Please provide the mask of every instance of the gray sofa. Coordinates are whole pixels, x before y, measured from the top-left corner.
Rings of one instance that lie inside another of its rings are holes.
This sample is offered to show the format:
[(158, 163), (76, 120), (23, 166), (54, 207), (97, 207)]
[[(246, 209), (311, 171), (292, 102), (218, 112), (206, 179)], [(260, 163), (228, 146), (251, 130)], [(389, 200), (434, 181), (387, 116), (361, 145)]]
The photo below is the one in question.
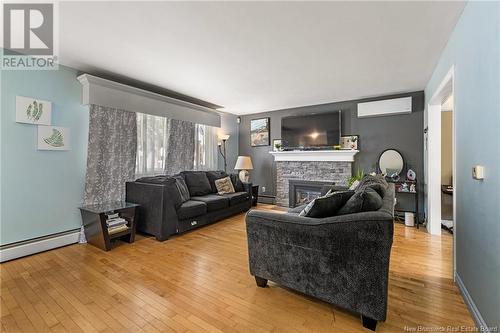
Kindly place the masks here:
[[(228, 176), (224, 171), (183, 171), (179, 175), (169, 176), (157, 176), (140, 178), (133, 182), (126, 182), (126, 201), (140, 204), (137, 230), (155, 236), (157, 240), (164, 241), (172, 235), (190, 230), (225, 218), (249, 210), (252, 202), (251, 183), (242, 183), (236, 175), (230, 175), (236, 193), (218, 195), (215, 187), (214, 180)], [(181, 177), (186, 180), (195, 179), (187, 183), (189, 200), (183, 201), (176, 178)], [(207, 176), (209, 187), (207, 188), (203, 175)], [(200, 176), (204, 182), (195, 182)]]
[(246, 219), (250, 272), (254, 276), (259, 287), (265, 287), (269, 280), (361, 315), (364, 327), (375, 330), (377, 321), (386, 320), (387, 304), (389, 262), (393, 236), (394, 184), (388, 184), (383, 199), (383, 205), (379, 210), (317, 219), (297, 215), (303, 207), (298, 207), (285, 214), (270, 211), (252, 210), (247, 213)]

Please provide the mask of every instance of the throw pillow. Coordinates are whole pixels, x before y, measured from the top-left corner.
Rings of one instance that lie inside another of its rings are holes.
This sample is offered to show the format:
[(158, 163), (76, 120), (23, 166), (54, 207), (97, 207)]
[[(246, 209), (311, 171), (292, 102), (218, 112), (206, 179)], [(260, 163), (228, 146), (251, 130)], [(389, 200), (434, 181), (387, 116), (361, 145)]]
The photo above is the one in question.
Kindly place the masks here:
[(215, 180), (223, 178), (228, 176), (226, 172), (222, 171), (207, 171), (206, 174), (211, 186), (212, 192), (213, 193), (217, 193), (217, 189), (215, 185)]
[(330, 193), (322, 197), (316, 198), (304, 208), (304, 210), (298, 215), (302, 216), (316, 218), (322, 218), (326, 217), (335, 216), (340, 208), (354, 195), (355, 191), (340, 191), (338, 192)]
[(230, 177), (229, 176), (227, 177), (215, 180), (215, 184), (217, 189), (218, 194), (221, 195), (235, 192), (235, 190), (231, 181)]
[(373, 189), (369, 187), (362, 189), (363, 190), (355, 191), (354, 193), (347, 201), (344, 205), (337, 213), (337, 215), (341, 215), (350, 214), (368, 211), (374, 211), (379, 209), (382, 207), (383, 203), (382, 197)]
[(190, 198), (189, 190), (185, 182), (184, 178), (180, 175), (173, 176), (176, 182), (176, 186), (179, 192), (181, 199), (182, 203), (183, 203), (189, 200)]
[(243, 192), (245, 191), (244, 186), (240, 179), (239, 178), (238, 174), (232, 174), (230, 175), (231, 181), (236, 192)]
[(205, 172), (201, 171), (185, 171), (181, 173), (183, 176), (187, 185), (191, 197), (196, 196), (201, 196), (206, 195), (211, 193), (212, 189), (208, 179)]
[(366, 175), (359, 183), (355, 190), (356, 191), (360, 191), (368, 187), (370, 187), (374, 189), (381, 197), (384, 197), (388, 184), (384, 177), (381, 175)]

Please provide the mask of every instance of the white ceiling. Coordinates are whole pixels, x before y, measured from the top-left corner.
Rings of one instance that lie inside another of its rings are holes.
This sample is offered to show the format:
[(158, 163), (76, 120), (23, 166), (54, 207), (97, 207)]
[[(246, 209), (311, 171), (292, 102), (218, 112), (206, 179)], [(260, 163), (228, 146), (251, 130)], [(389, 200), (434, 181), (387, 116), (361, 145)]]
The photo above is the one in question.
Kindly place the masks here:
[(423, 90), (464, 6), (462, 2), (204, 2), (60, 2), (60, 59), (63, 64), (88, 72), (104, 71), (144, 82), (223, 106), (225, 111), (237, 114), (244, 114), (402, 92)]

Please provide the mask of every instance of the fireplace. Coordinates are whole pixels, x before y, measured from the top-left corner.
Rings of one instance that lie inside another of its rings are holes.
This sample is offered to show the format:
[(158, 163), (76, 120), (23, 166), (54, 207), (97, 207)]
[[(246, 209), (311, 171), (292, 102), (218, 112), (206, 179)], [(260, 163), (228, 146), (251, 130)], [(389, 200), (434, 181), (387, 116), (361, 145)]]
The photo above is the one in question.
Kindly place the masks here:
[(310, 202), (321, 195), (321, 190), (323, 186), (328, 185), (334, 185), (334, 182), (320, 181), (296, 180), (289, 180), (289, 207), (294, 207), (309, 203)]

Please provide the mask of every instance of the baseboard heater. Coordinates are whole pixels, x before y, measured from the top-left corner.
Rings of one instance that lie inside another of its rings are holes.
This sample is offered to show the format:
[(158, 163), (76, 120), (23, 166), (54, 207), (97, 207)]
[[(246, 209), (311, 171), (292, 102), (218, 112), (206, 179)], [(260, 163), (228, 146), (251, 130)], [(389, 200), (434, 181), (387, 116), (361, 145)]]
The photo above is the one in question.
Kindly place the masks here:
[(77, 243), (79, 238), (80, 228), (44, 236), (22, 241), (8, 244), (0, 246), (0, 262), (4, 262), (37, 253), (72, 244)]
[(259, 203), (270, 204), (275, 204), (275, 196), (269, 195), (267, 195), (259, 194), (258, 201)]

